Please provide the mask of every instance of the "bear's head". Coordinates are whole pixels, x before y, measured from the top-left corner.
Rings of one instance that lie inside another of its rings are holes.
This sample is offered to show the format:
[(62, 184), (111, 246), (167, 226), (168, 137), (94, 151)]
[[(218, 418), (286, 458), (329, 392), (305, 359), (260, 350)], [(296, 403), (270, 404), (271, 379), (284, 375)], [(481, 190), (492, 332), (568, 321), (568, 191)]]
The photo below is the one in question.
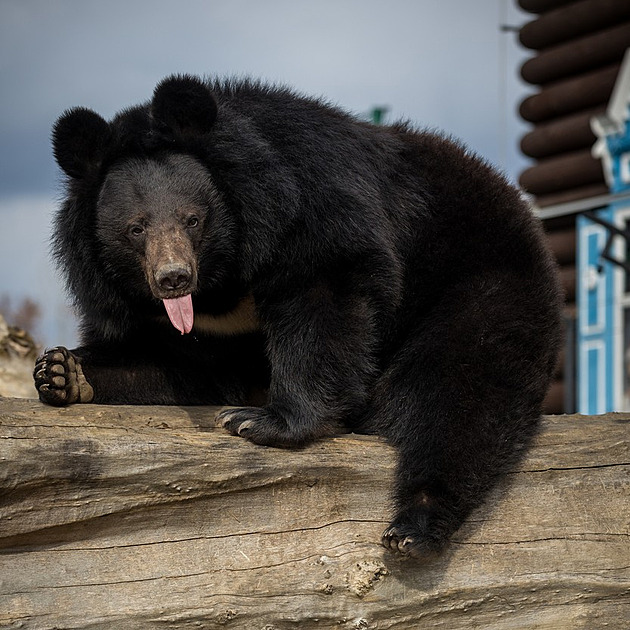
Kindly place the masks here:
[(155, 89), (152, 101), (148, 107), (125, 110), (110, 124), (94, 111), (81, 107), (72, 108), (64, 113), (57, 121), (53, 129), (53, 152), (58, 165), (71, 178), (80, 180), (96, 175), (105, 167), (129, 153), (161, 145), (176, 144), (183, 146), (198, 142), (211, 131), (217, 116), (217, 104), (208, 87), (198, 78), (187, 75), (169, 77), (159, 83)]
[(69, 178), (70, 189), (75, 198), (74, 211), (79, 207), (87, 214), (91, 228), (82, 231), (96, 234), (95, 254), (101, 261), (101, 270), (134, 299), (163, 300), (172, 324), (183, 333), (191, 331), (193, 316), (191, 295), (198, 289), (200, 272), (203, 276), (204, 287), (211, 285), (214, 277), (203, 270), (225, 268), (226, 249), (232, 241), (229, 233), (233, 226), (207, 167), (195, 153), (195, 147), (211, 133), (217, 114), (217, 105), (208, 87), (198, 79), (186, 75), (163, 80), (156, 88), (152, 102), (147, 106), (122, 112), (110, 123), (89, 109), (75, 108), (64, 113), (56, 123), (53, 134), (54, 155), (59, 165)]

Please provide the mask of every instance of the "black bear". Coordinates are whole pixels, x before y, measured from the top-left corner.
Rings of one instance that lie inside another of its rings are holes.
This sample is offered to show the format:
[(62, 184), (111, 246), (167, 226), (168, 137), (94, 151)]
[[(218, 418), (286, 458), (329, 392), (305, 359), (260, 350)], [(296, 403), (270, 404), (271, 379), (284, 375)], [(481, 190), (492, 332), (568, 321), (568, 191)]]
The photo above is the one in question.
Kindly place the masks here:
[(383, 535), (383, 545), (401, 555), (422, 558), (438, 553), (503, 472), (515, 463), (535, 431), (560, 344), (561, 301), (554, 264), (543, 242), (541, 228), (519, 193), (488, 165), (451, 140), (401, 124), (373, 127), (317, 99), (305, 98), (285, 88), (248, 81), (204, 81), (184, 74), (161, 81), (149, 103), (122, 111), (109, 123), (89, 109), (75, 108), (60, 116), (53, 133), (55, 159), (67, 176), (66, 198), (55, 221), (54, 249), (81, 318), (82, 345), (75, 349), (53, 348), (40, 357), (33, 373), (41, 400), (54, 406), (74, 403), (220, 405), (239, 407), (221, 413), (225, 429), (259, 444), (286, 447), (303, 445), (335, 430), (341, 422), (352, 431), (381, 434), (399, 450), (394, 519)]

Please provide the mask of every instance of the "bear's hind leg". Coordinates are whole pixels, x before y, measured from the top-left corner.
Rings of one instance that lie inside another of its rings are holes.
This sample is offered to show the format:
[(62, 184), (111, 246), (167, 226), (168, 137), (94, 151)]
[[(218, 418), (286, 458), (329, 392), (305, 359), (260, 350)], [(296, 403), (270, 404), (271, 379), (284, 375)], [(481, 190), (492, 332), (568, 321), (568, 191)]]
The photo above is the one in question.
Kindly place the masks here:
[(395, 516), (383, 535), (384, 546), (403, 556), (428, 559), (442, 550), (473, 509), (479, 506), (504, 473), (518, 460), (535, 432), (540, 416), (540, 398), (545, 389), (538, 386), (528, 391), (527, 383), (532, 371), (525, 371), (526, 364), (510, 357), (509, 348), (485, 347), (480, 352), (474, 351), (475, 337), (457, 344), (448, 344), (448, 333), (440, 331), (435, 344), (431, 343), (432, 336), (425, 327), (424, 336), (417, 344), (409, 341), (378, 384), (373, 399), (375, 403), (374, 429), (386, 437), (400, 452), (394, 492)]
[(463, 493), (461, 488), (451, 487), (430, 475), (414, 479), (414, 468), (409, 465), (409, 459), (403, 455), (398, 469), (394, 501), (396, 509), (395, 517), (382, 535), (382, 544), (396, 554), (405, 557), (410, 557), (422, 560), (428, 560), (440, 554), (449, 541), (450, 537), (461, 525), (477, 496), (472, 500)]
[[(525, 418), (502, 413), (499, 409), (496, 416), (473, 411), (457, 413), (456, 406), (445, 390), (437, 395), (445, 401), (446, 405), (431, 405), (427, 399), (425, 409), (412, 405), (409, 411), (417, 414), (416, 418), (398, 418), (402, 423), (387, 436), (400, 452), (393, 496), (395, 515), (382, 537), (383, 545), (399, 555), (426, 560), (440, 553), (471, 512), (480, 505), (501, 476), (517, 459), (537, 423), (535, 416)], [(514, 428), (503, 430), (500, 425), (515, 422)], [(456, 409), (446, 409), (451, 403)]]
[(382, 537), (383, 545), (398, 555), (427, 560), (439, 554), (447, 544), (451, 536), (460, 526), (472, 508), (481, 501), (483, 491), (480, 474), (473, 480), (473, 473), (467, 470), (464, 462), (453, 461), (447, 447), (427, 431), (425, 436), (409, 433), (406, 439), (393, 440), (399, 451), (399, 458), (393, 495), (395, 515)]

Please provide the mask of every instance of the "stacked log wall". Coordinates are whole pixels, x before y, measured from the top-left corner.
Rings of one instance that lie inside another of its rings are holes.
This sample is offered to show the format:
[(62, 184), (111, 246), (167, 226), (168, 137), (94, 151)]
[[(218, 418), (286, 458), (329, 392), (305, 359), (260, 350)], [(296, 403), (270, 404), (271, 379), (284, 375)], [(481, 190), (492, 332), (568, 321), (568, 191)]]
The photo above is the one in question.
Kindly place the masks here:
[[(596, 138), (590, 126), (591, 117), (603, 113), (611, 96), (625, 50), (630, 46), (630, 2), (615, 0), (518, 0), (519, 6), (534, 17), (519, 30), (520, 44), (532, 51), (532, 57), (521, 66), (521, 77), (537, 90), (521, 102), (519, 115), (533, 127), (521, 140), (521, 151), (534, 161), (520, 176), (519, 183), (532, 197), (539, 209), (604, 195), (608, 192), (601, 163), (590, 154)], [(551, 247), (558, 261), (566, 298), (566, 318), (572, 323), (576, 316), (576, 244), (575, 215), (546, 220), (545, 227)], [(552, 413), (574, 411), (566, 391), (564, 375), (561, 371), (547, 399), (546, 410)]]

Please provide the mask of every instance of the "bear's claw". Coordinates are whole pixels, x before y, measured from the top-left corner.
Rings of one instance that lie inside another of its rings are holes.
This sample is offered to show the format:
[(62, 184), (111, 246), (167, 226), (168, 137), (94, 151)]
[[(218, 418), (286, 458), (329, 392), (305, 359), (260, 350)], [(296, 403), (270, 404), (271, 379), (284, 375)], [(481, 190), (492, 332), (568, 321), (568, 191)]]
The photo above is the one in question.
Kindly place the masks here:
[(410, 536), (401, 537), (398, 532), (395, 526), (392, 526), (385, 530), (382, 536), (382, 543), (384, 547), (403, 557), (413, 557), (412, 553), (414, 538)]
[(94, 395), (93, 389), (86, 379), (81, 368), (79, 360), (66, 348), (61, 346), (47, 350), (37, 359), (33, 374), (40, 400), (48, 405), (61, 406), (77, 403), (83, 403), (92, 402)]
[(254, 424), (252, 420), (241, 420), (239, 417), (239, 410), (225, 410), (220, 412), (218, 417), (222, 427), (224, 428), (234, 435), (237, 435), (245, 437), (248, 427), (250, 427)]

